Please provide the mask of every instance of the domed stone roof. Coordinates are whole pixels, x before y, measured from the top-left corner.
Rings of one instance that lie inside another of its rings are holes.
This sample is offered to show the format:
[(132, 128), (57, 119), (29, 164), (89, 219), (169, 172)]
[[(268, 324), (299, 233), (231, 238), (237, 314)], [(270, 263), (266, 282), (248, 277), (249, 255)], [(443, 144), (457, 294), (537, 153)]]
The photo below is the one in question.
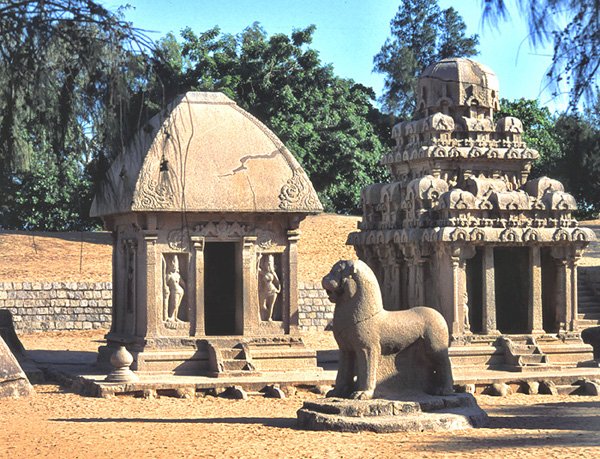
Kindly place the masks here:
[(203, 212), (285, 212), (316, 213), (322, 211), (322, 206), (314, 189), (303, 169), (283, 144), (268, 128), (221, 93), (189, 92), (173, 101), (165, 112), (155, 116), (136, 136), (126, 150), (114, 161), (102, 186), (95, 198), (90, 212), (91, 216), (104, 216), (134, 211)]
[(464, 58), (447, 58), (429, 66), (423, 72), (419, 80), (417, 98), (417, 106), (420, 111), (426, 111), (430, 114), (439, 111), (444, 111), (444, 106), (457, 108), (462, 107), (467, 108), (476, 105), (482, 109), (488, 109), (497, 110), (499, 106), (499, 84), (498, 79), (494, 72), (486, 66), (470, 59)]

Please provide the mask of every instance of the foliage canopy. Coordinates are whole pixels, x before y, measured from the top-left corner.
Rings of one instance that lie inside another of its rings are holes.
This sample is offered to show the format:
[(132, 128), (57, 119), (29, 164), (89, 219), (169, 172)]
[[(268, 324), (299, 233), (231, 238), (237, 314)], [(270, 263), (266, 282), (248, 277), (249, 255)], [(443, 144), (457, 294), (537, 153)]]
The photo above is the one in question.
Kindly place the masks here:
[[(554, 46), (552, 64), (546, 76), (553, 91), (553, 95), (558, 95), (561, 91), (561, 83), (564, 79), (570, 91), (570, 108), (575, 112), (582, 99), (592, 106), (598, 98), (598, 77), (600, 65), (600, 2), (596, 0), (516, 0), (522, 13), (527, 17), (530, 33), (530, 40), (534, 45), (543, 44), (552, 41)], [(496, 25), (499, 19), (506, 20), (509, 16), (506, 0), (482, 0), (483, 8), (483, 18)]]
[(468, 57), (477, 55), (478, 35), (466, 36), (466, 26), (457, 11), (452, 8), (441, 10), (436, 0), (401, 0), (397, 14), (391, 21), (391, 35), (374, 58), (374, 71), (385, 74), (384, 91), (380, 100), (384, 109), (389, 111), (402, 118), (410, 118), (415, 107), (414, 97), (418, 76), (426, 67), (442, 59), (452, 57)]

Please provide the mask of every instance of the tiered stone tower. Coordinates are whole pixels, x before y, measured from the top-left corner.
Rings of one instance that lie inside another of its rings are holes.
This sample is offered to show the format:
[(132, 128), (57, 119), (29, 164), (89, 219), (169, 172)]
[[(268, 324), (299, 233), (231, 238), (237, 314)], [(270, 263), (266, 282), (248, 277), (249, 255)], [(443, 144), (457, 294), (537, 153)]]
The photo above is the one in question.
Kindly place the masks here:
[[(534, 364), (569, 363), (590, 357), (589, 349), (582, 345), (577, 332), (577, 261), (588, 242), (594, 238), (592, 230), (579, 227), (572, 215), (577, 203), (559, 181), (544, 177), (528, 180), (532, 162), (539, 157), (538, 152), (528, 147), (522, 139), (523, 127), (520, 119), (509, 117), (493, 120), (499, 105), (498, 79), (490, 69), (469, 59), (454, 58), (443, 60), (427, 68), (418, 83), (416, 116), (414, 120), (398, 123), (392, 131), (397, 146), (381, 160), (389, 169), (393, 178), (391, 183), (375, 184), (365, 188), (362, 195), (363, 219), (358, 232), (350, 234), (348, 242), (378, 275), (387, 309), (401, 309), (426, 304), (441, 311), (450, 326), (453, 345), (476, 344), (486, 347), (494, 356), (515, 354), (513, 363), (499, 357), (495, 361), (509, 366), (524, 367), (524, 358), (519, 365), (519, 344), (535, 346), (534, 352), (544, 353), (542, 342), (552, 343), (555, 356), (532, 359)], [(579, 346), (582, 354), (562, 355), (556, 347), (568, 342)], [(499, 335), (512, 335), (512, 340), (497, 340)], [(482, 356), (481, 362), (491, 363), (490, 356)], [(493, 348), (501, 341), (506, 349)]]

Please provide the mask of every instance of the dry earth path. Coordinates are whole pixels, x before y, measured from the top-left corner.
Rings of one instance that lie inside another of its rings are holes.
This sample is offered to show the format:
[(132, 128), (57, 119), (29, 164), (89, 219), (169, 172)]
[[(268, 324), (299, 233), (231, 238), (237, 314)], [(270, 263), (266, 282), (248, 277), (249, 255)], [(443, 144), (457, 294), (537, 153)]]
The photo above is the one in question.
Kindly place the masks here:
[(210, 397), (191, 399), (168, 398), (146, 399), (123, 397), (112, 399), (87, 398), (64, 392), (55, 385), (36, 386), (37, 395), (29, 399), (0, 401), (0, 458), (64, 457), (77, 458), (193, 457), (220, 458), (381, 458), (402, 457), (545, 458), (600, 457), (600, 397), (513, 395), (503, 399), (478, 396), (479, 403), (490, 415), (489, 428), (457, 432), (393, 434), (318, 432), (300, 431), (295, 426), (295, 412), (306, 399), (318, 396), (303, 391), (284, 400), (267, 399), (256, 397), (241, 401)]
[[(212, 458), (415, 458), (419, 457), (502, 458), (543, 458), (600, 457), (600, 397), (529, 395), (515, 394), (502, 399), (478, 394), (478, 401), (491, 417), (487, 428), (456, 432), (392, 434), (321, 432), (300, 431), (295, 426), (296, 412), (304, 400), (319, 397), (304, 390), (282, 401), (255, 397), (242, 401), (211, 397), (184, 399), (165, 397), (150, 399), (123, 397), (108, 399), (89, 398), (65, 391), (54, 384), (36, 386), (37, 393), (33, 398), (0, 400), (0, 458), (68, 457), (73, 458), (201, 457)], [(94, 352), (102, 338), (103, 331), (63, 332), (23, 335), (22, 339), (27, 349), (64, 350)], [(307, 335), (307, 340), (315, 347), (330, 348), (333, 342), (328, 334)]]

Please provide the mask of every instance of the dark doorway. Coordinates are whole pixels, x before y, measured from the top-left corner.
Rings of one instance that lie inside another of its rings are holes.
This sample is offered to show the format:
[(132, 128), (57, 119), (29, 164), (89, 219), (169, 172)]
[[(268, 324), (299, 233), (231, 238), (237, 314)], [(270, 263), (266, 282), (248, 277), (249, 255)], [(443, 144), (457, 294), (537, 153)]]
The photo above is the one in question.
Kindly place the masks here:
[(542, 291), (542, 303), (543, 329), (548, 333), (557, 333), (559, 330), (559, 324), (560, 320), (557, 316), (557, 298), (558, 292), (557, 271), (557, 260), (551, 256), (551, 248), (541, 248), (541, 255)]
[(496, 247), (494, 251), (495, 292), (497, 324), (500, 332), (504, 334), (515, 334), (528, 333), (528, 311), (530, 278), (529, 269), (529, 249), (525, 247)]
[(466, 261), (467, 304), (469, 309), (468, 314), (471, 332), (476, 333), (481, 333), (483, 329), (482, 310), (483, 306), (482, 271), (482, 255), (483, 249), (477, 246), (474, 256)]
[(232, 335), (241, 334), (241, 330), (236, 330), (237, 297), (236, 292), (236, 243), (222, 242), (210, 242), (205, 244), (204, 257), (204, 296), (205, 318), (205, 331), (207, 335)]

